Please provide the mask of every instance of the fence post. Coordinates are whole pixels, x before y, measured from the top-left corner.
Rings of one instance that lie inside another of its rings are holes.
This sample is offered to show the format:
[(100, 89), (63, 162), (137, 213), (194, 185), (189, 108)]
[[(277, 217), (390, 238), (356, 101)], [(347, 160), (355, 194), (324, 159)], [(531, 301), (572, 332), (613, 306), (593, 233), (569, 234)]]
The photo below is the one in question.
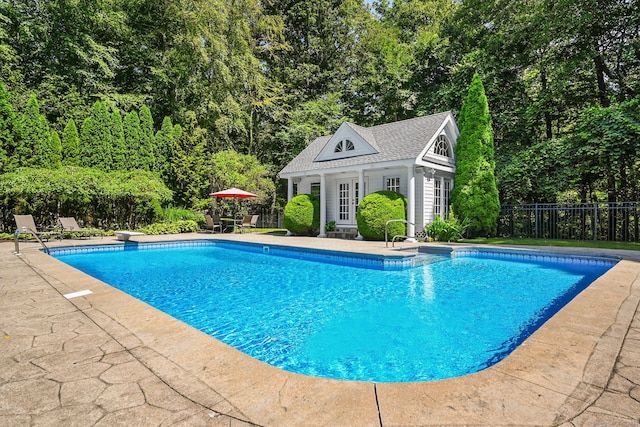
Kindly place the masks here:
[(534, 212), (534, 233), (536, 240), (538, 237), (538, 205), (539, 204), (535, 203)]
[(598, 213), (597, 202), (594, 202), (594, 212), (593, 231), (593, 236), (594, 241), (598, 241), (598, 234), (597, 236), (598, 230)]

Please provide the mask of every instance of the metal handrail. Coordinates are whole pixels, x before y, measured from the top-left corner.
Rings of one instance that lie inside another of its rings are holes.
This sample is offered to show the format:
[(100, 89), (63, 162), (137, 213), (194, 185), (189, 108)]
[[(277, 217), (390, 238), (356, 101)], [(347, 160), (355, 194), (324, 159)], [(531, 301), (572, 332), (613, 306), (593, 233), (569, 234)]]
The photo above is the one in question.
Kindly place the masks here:
[[(413, 228), (418, 228), (425, 232), (425, 236), (426, 234), (426, 229), (423, 227), (415, 224), (403, 219), (390, 219), (392, 220), (388, 220), (385, 224), (385, 246), (388, 247), (388, 227), (389, 223), (396, 222), (402, 222), (409, 225), (413, 225), (415, 227)], [(397, 238), (403, 237), (406, 238), (415, 238), (415, 234), (414, 236), (399, 235), (395, 235), (392, 239), (392, 247), (394, 247), (396, 237)]]
[(39, 237), (36, 232), (29, 227), (17, 228), (14, 234), (15, 238), (15, 253), (16, 255), (20, 254), (19, 242), (19, 238), (20, 234), (32, 234), (37, 241), (41, 244), (47, 254), (49, 254), (49, 249)]

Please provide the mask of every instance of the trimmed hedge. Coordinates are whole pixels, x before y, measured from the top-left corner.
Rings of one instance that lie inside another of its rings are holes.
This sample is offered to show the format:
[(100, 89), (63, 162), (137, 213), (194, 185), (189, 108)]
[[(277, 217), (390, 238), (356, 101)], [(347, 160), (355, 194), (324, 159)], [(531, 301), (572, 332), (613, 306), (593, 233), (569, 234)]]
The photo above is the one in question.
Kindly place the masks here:
[(320, 202), (319, 197), (309, 194), (301, 194), (292, 198), (287, 204), (284, 209), (283, 220), (285, 228), (292, 233), (299, 235), (307, 235), (311, 236), (319, 234)]
[[(395, 192), (389, 191), (379, 191), (366, 195), (358, 205), (357, 218), (358, 231), (365, 239), (372, 240), (384, 240), (385, 232), (385, 225), (388, 220), (395, 219), (402, 219), (406, 220), (406, 209), (408, 201), (405, 197)], [(402, 235), (406, 235), (406, 224), (401, 222), (389, 223), (389, 236)]]

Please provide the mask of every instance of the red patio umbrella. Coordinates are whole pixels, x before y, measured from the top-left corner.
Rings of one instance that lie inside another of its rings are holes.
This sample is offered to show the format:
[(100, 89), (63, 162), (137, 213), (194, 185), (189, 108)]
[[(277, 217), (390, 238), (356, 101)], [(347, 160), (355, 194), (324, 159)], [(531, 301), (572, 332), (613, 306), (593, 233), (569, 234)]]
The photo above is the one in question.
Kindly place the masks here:
[[(235, 188), (228, 189), (213, 193), (210, 194), (211, 197), (223, 198), (242, 199), (257, 198), (258, 195), (239, 189)], [(236, 208), (234, 205), (232, 209), (233, 211), (234, 218), (236, 214)]]
[(258, 195), (239, 189), (235, 188), (231, 188), (217, 192), (209, 194), (213, 197), (228, 198), (240, 199), (253, 198), (257, 198)]

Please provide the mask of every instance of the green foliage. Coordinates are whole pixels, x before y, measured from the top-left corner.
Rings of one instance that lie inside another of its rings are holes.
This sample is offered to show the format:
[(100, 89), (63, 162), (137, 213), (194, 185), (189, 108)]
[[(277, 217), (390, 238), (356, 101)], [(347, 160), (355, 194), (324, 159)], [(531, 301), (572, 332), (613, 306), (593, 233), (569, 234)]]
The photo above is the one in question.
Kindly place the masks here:
[(121, 112), (117, 109), (115, 109), (111, 114), (111, 121), (110, 121), (112, 140), (111, 139), (112, 157), (112, 168), (118, 170), (125, 170), (127, 167), (126, 154), (127, 156), (126, 147), (126, 143), (122, 118)]
[(446, 242), (456, 241), (462, 238), (466, 229), (468, 226), (468, 221), (464, 221), (461, 223), (452, 213), (447, 220), (442, 219), (438, 214), (434, 221), (426, 226), (428, 237), (432, 238), (437, 241)]
[(173, 151), (174, 147), (177, 142), (177, 137), (170, 117), (164, 117), (161, 128), (155, 135), (155, 149), (154, 158), (155, 162), (153, 170), (159, 173), (165, 182), (169, 182), (170, 179), (171, 161), (173, 157)]
[(334, 231), (336, 227), (335, 221), (330, 221), (325, 224), (325, 231), (329, 232), (330, 231)]
[(113, 166), (113, 141), (111, 116), (105, 104), (105, 103), (98, 101), (93, 104), (91, 115), (84, 120), (80, 134), (80, 164), (84, 167), (93, 167), (105, 171), (111, 170)]
[(141, 141), (142, 137), (142, 133), (140, 121), (137, 111), (131, 111), (125, 115), (123, 124), (125, 141), (126, 145), (125, 150), (125, 164), (127, 165), (126, 169), (143, 169), (144, 162), (141, 156), (142, 145)]
[(243, 215), (251, 211), (253, 207), (270, 199), (274, 192), (274, 184), (269, 171), (265, 166), (261, 164), (255, 156), (241, 154), (231, 150), (217, 152), (210, 156), (208, 171), (210, 178), (199, 194), (210, 200), (209, 193), (235, 187), (259, 195), (256, 199), (235, 200), (231, 199), (216, 199), (215, 202), (221, 211), (231, 212), (237, 215)]
[(66, 166), (80, 166), (80, 141), (78, 132), (74, 121), (71, 117), (64, 129), (61, 143), (62, 159), (62, 164)]
[[(606, 109), (638, 98), (640, 91), (640, 63), (638, 57), (640, 15), (637, 2), (531, 1), (430, 0), (364, 3), (358, 0), (298, 2), (242, 0), (238, 2), (149, 0), (35, 2), (31, 0), (0, 1), (0, 82), (12, 95), (9, 102), (0, 89), (0, 174), (20, 166), (49, 165), (46, 144), (42, 146), (42, 160), (20, 141), (20, 120), (7, 118), (7, 104), (14, 112), (25, 112), (29, 97), (35, 93), (50, 127), (62, 135), (64, 165), (80, 164), (67, 158), (64, 125), (72, 119), (84, 134), (84, 122), (97, 99), (104, 103), (113, 120), (116, 106), (124, 112), (137, 111), (144, 124), (143, 109), (147, 105), (155, 117), (169, 117), (182, 131), (166, 158), (163, 148), (140, 149), (144, 126), (125, 132), (126, 156), (120, 157), (121, 138), (113, 123), (110, 156), (84, 164), (106, 169), (148, 169), (158, 172), (174, 193), (176, 205), (198, 204), (212, 188), (209, 155), (225, 149), (253, 155), (277, 170), (318, 135), (331, 133), (347, 117), (362, 126), (448, 110), (458, 113), (472, 75), (480, 71), (490, 100), (501, 196), (506, 201), (547, 201), (555, 199), (553, 184), (576, 189), (583, 198), (604, 190), (609, 198), (637, 198), (638, 166), (615, 153), (629, 148), (613, 147), (633, 133), (613, 129), (611, 120), (591, 136), (609, 141), (601, 145), (586, 137), (589, 132), (587, 116), (601, 116), (584, 110), (596, 105)], [(563, 145), (576, 145), (569, 162), (550, 176), (554, 161), (545, 154), (530, 149), (549, 142), (554, 153)], [(105, 147), (91, 144), (92, 151), (106, 153)], [(538, 172), (525, 161), (533, 155), (531, 163), (543, 167)], [(492, 160), (471, 173), (481, 175)], [(154, 154), (155, 164), (139, 157)]]
[(609, 107), (594, 107), (584, 110), (577, 120), (576, 130), (570, 140), (570, 151), (574, 153), (571, 166), (578, 172), (580, 185), (584, 190), (593, 188), (598, 180), (604, 177), (608, 178), (607, 182), (608, 200), (612, 202), (619, 196), (621, 201), (636, 200), (640, 197), (639, 181), (640, 177), (640, 155), (638, 150), (640, 143), (640, 98), (634, 100)]
[(558, 138), (537, 144), (523, 151), (506, 162), (504, 166), (496, 168), (496, 179), (500, 193), (500, 199), (503, 204), (531, 202), (547, 202), (554, 201), (559, 194), (569, 188), (576, 181), (577, 170), (571, 166), (574, 155), (574, 151), (566, 138)]
[(277, 164), (285, 165), (317, 137), (334, 133), (347, 118), (344, 116), (339, 94), (333, 93), (325, 96), (321, 99), (310, 101), (303, 103), (294, 111), (290, 114), (288, 123), (277, 132), (269, 143), (273, 144), (269, 159)]
[(169, 222), (174, 222), (182, 220), (189, 220), (194, 221), (199, 223), (204, 221), (204, 217), (202, 214), (198, 214), (190, 210), (170, 207), (163, 210), (161, 216), (162, 221)]
[[(150, 172), (138, 171), (120, 171), (107, 173), (93, 169), (73, 167), (63, 167), (59, 169), (33, 169), (25, 168), (0, 176), (0, 212), (8, 216), (12, 213), (32, 213), (37, 224), (55, 225), (54, 220), (59, 216), (73, 216), (77, 219), (101, 228), (130, 228), (155, 221), (162, 213), (160, 206), (169, 202), (171, 198), (171, 193), (156, 175)], [(8, 224), (12, 221), (4, 217), (2, 223)]]
[(47, 167), (52, 168), (57, 168), (61, 167), (62, 163), (62, 149), (60, 137), (56, 131), (52, 130), (50, 135), (49, 142), (49, 158)]
[(10, 94), (5, 85), (0, 81), (0, 173), (5, 172), (9, 165), (10, 157), (13, 153), (15, 142), (15, 129), (17, 125), (16, 121), (17, 117), (12, 107)]
[[(385, 228), (387, 221), (394, 219), (407, 220), (406, 208), (408, 202), (405, 197), (395, 192), (389, 191), (379, 191), (366, 195), (358, 205), (357, 218), (358, 231), (365, 239), (378, 240), (384, 240), (385, 236)], [(406, 236), (406, 224), (402, 222), (391, 222), (388, 227), (388, 234), (390, 238), (397, 235)]]
[(155, 141), (155, 137), (153, 125), (153, 121), (150, 109), (145, 104), (140, 110), (139, 118), (140, 120), (140, 143), (139, 148), (140, 168), (144, 170), (154, 170), (155, 162), (154, 154), (156, 150)]
[(453, 209), (464, 221), (469, 221), (469, 231), (473, 236), (495, 234), (500, 210), (499, 197), (494, 174), (495, 167), (492, 129), (487, 100), (482, 82), (476, 72), (469, 88), (469, 92), (463, 106), (458, 122), (460, 133), (455, 150), (456, 160), (456, 170), (454, 178), (454, 187), (451, 193), (451, 198)]
[(307, 235), (311, 236), (319, 234), (320, 230), (319, 224), (320, 220), (320, 201), (318, 197), (310, 194), (301, 194), (292, 198), (285, 206), (283, 216), (283, 222), (286, 229), (297, 235)]
[(53, 154), (50, 139), (50, 132), (49, 125), (44, 116), (40, 114), (40, 107), (36, 96), (31, 96), (27, 105), (24, 113), (20, 122), (20, 138), (15, 152), (17, 159), (17, 165), (24, 167), (50, 167)]
[(180, 220), (176, 221), (155, 223), (137, 229), (137, 231), (150, 235), (156, 235), (173, 234), (186, 233), (198, 231), (199, 227), (197, 222), (193, 220)]

